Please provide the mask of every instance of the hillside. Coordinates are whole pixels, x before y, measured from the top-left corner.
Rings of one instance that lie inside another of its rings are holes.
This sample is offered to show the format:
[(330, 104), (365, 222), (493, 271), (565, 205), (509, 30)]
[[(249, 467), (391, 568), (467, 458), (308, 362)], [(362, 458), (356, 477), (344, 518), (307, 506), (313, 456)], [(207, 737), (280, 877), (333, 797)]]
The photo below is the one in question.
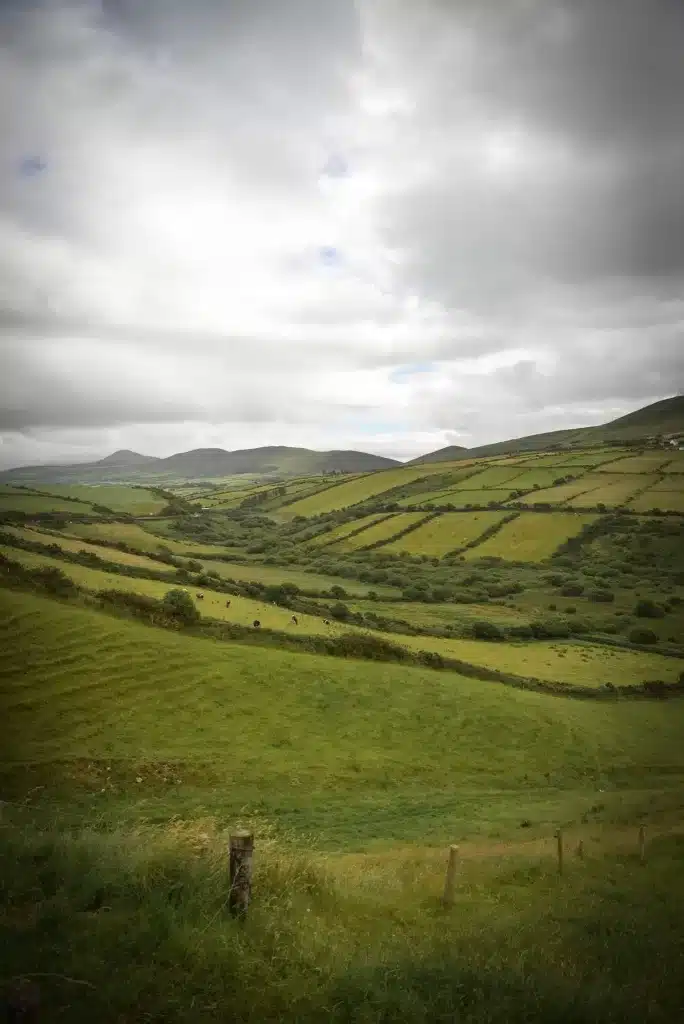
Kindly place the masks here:
[(412, 460), (411, 465), (498, 455), (527, 451), (538, 451), (555, 447), (573, 447), (614, 442), (627, 442), (670, 433), (677, 434), (684, 433), (684, 396), (680, 395), (657, 402), (605, 424), (592, 427), (570, 429), (541, 433), (466, 449), (455, 446), (450, 446)]
[(124, 449), (95, 462), (72, 465), (26, 466), (0, 472), (0, 482), (29, 484), (34, 483), (104, 483), (124, 481), (161, 482), (218, 478), (239, 474), (268, 475), (300, 475), (338, 472), (347, 473), (369, 472), (401, 465), (395, 460), (358, 451), (338, 451), (320, 452), (308, 449), (282, 446), (272, 446), (245, 450), (229, 451), (219, 448), (197, 449), (163, 458), (147, 456)]

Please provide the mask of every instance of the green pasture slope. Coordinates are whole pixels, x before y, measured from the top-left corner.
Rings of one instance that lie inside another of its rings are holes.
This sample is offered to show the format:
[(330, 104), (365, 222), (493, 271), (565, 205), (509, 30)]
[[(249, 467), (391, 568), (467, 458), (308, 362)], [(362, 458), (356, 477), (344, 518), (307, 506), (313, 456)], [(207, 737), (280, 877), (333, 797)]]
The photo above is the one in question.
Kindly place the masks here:
[[(681, 837), (676, 833), (684, 777), (683, 702), (577, 702), (486, 684), (451, 673), (267, 651), (191, 638), (39, 597), (0, 589), (3, 652), (1, 703), (5, 740), (0, 775), (4, 800), (0, 846), (3, 904), (0, 920), (4, 979), (34, 977), (52, 1019), (117, 1024), (123, 1020), (285, 1022), (463, 1021), (467, 1024), (585, 1024), (671, 1024), (681, 1006)], [(225, 908), (227, 833), (239, 823), (257, 834), (253, 896), (246, 923), (232, 921)], [(446, 846), (462, 843), (454, 908), (441, 909)], [(647, 864), (637, 862), (635, 829), (621, 824), (649, 814)], [(565, 825), (567, 861), (562, 879), (555, 873), (553, 831)], [(578, 836), (586, 846), (582, 862), (572, 855)], [(518, 833), (518, 839), (493, 844), (482, 839)]]

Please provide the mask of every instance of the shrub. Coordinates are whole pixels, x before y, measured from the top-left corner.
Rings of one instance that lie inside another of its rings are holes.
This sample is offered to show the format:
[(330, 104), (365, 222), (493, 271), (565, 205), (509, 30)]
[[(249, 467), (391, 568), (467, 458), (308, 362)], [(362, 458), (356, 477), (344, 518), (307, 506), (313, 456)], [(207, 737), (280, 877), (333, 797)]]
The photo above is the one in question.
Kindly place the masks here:
[(332, 617), (339, 621), (346, 621), (350, 616), (350, 610), (346, 605), (340, 602), (338, 602), (330, 607), (330, 613)]
[(564, 585), (561, 591), (561, 595), (567, 597), (574, 597), (581, 596), (584, 591), (584, 585), (577, 583)]
[(493, 641), (504, 640), (504, 634), (500, 627), (496, 624), (485, 620), (472, 622), (472, 635), (477, 639)]
[(634, 628), (629, 634), (629, 640), (633, 643), (643, 645), (649, 645), (657, 643), (658, 637), (652, 630), (645, 628)]
[(613, 603), (615, 596), (612, 591), (604, 589), (596, 589), (591, 591), (588, 595), (589, 600), (596, 603)]
[(646, 618), (662, 618), (665, 614), (663, 609), (650, 599), (643, 599), (638, 601), (633, 612), (637, 617)]
[(186, 591), (176, 588), (167, 592), (161, 602), (161, 608), (166, 617), (186, 625), (190, 625), (198, 622), (201, 616), (191, 597)]

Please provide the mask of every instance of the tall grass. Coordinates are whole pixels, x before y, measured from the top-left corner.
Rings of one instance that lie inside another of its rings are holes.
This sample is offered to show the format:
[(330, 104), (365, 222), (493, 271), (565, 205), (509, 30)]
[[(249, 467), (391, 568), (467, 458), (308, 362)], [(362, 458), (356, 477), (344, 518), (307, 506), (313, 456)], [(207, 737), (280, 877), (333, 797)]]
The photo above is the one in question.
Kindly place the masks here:
[(246, 922), (236, 922), (227, 915), (227, 836), (210, 823), (172, 823), (164, 829), (140, 828), (134, 833), (31, 833), (6, 827), (0, 833), (0, 862), (4, 910), (0, 923), (4, 952), (4, 980), (31, 975), (41, 987), (46, 1019), (78, 1022), (201, 1021), (464, 1022), (468, 1024), (618, 1024), (674, 1022), (681, 1008), (682, 923), (677, 904), (683, 895), (680, 867), (684, 846), (678, 838), (658, 840), (645, 867), (633, 856), (612, 854), (574, 863), (561, 880), (551, 861), (529, 858), (497, 863), (474, 861), (460, 867), (456, 905), (447, 912), (440, 907), (444, 852), (409, 849), (383, 858), (338, 858), (299, 854), (267, 833), (257, 836), (253, 898)]

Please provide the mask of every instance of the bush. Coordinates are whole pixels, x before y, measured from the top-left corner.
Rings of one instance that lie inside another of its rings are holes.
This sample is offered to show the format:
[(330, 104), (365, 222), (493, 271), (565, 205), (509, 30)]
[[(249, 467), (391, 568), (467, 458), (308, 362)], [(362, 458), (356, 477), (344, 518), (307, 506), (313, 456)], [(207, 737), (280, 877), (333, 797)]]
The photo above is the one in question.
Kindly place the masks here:
[(637, 617), (648, 618), (663, 618), (665, 613), (662, 608), (650, 599), (642, 599), (635, 605), (634, 613)]
[(483, 620), (472, 623), (472, 635), (477, 639), (493, 641), (504, 640), (504, 634), (500, 627), (494, 623)]
[(561, 590), (561, 595), (567, 597), (576, 597), (581, 596), (584, 591), (584, 585), (577, 583), (565, 585)]
[(612, 591), (604, 589), (596, 589), (587, 594), (590, 601), (597, 603), (610, 603), (614, 602), (615, 596)]
[(181, 589), (174, 589), (167, 592), (161, 602), (161, 609), (165, 616), (184, 625), (190, 625), (198, 622), (201, 616), (190, 595), (185, 591)]
[(657, 635), (652, 630), (644, 628), (634, 628), (629, 634), (628, 640), (633, 643), (643, 645), (649, 645), (657, 643), (658, 639)]
[(45, 590), (47, 593), (58, 596), (68, 596), (76, 590), (76, 585), (73, 580), (69, 577), (60, 568), (45, 565), (37, 568), (30, 575), (40, 588)]
[(330, 613), (332, 617), (339, 621), (345, 621), (350, 618), (350, 610), (346, 605), (340, 602), (338, 602), (330, 607)]

